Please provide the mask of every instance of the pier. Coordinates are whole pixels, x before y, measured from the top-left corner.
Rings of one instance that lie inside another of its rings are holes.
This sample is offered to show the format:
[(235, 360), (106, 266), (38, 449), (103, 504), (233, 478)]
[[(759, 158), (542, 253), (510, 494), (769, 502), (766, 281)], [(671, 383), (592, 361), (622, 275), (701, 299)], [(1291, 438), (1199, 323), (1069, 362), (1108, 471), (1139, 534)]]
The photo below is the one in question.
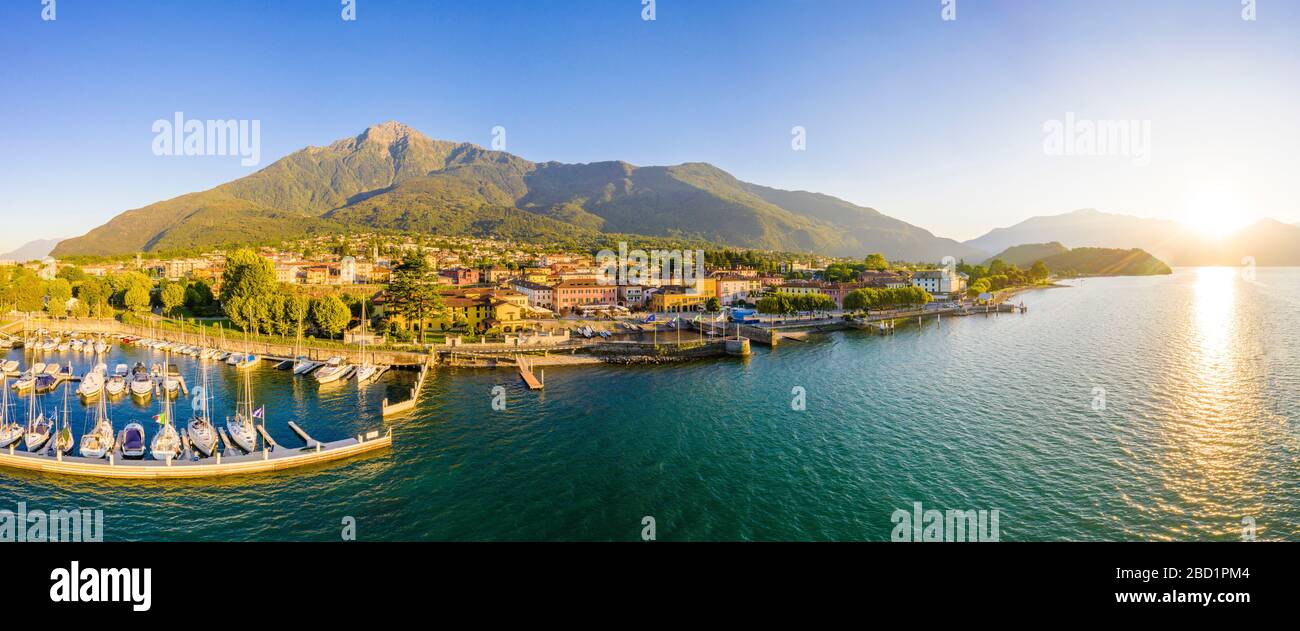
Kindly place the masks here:
[[(530, 390), (542, 390), (544, 387), (544, 381), (539, 379), (534, 374), (531, 365), (521, 356), (516, 356), (516, 364), (519, 372), (524, 382)], [(542, 371), (543, 378), (544, 380), (544, 371)]]
[(430, 355), (427, 357), (413, 386), (410, 391), (410, 398), (406, 400), (391, 404), (386, 397), (381, 404), (381, 415), (385, 418), (389, 416), (407, 412), (415, 408), (417, 404), (433, 359)]
[[(278, 446), (252, 454), (230, 455), (217, 454), (212, 459), (159, 461), (153, 460), (122, 460), (114, 456), (104, 459), (94, 459), (64, 455), (52, 457), (36, 453), (16, 451), (12, 446), (0, 452), (0, 467), (63, 475), (123, 479), (156, 479), (206, 478), (278, 471), (345, 459), (391, 446), (392, 435), (390, 430), (382, 435), (378, 430), (347, 439), (324, 443), (310, 440), (306, 447), (293, 449)], [(220, 432), (222, 440), (230, 451), (231, 443), (223, 428)]]

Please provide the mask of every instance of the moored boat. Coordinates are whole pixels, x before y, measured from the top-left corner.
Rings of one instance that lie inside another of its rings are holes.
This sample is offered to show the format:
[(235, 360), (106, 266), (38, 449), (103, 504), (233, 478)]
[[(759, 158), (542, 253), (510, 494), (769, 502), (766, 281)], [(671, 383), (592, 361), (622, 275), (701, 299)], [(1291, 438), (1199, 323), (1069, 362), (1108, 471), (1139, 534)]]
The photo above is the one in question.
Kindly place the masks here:
[(314, 376), (320, 384), (331, 383), (339, 380), (347, 373), (350, 367), (342, 357), (332, 357), (326, 362), (325, 366), (315, 372)]
[(102, 458), (113, 448), (114, 434), (111, 421), (108, 416), (106, 401), (101, 397), (96, 407), (94, 425), (87, 431), (83, 432), (80, 442), (79, 452), (83, 457), (96, 459)]
[(191, 446), (204, 456), (211, 456), (217, 443), (217, 431), (210, 421), (209, 404), (211, 398), (208, 393), (208, 376), (207, 367), (205, 363), (201, 369), (202, 375), (202, 383), (195, 391), (192, 404), (193, 416), (187, 427), (187, 433)]
[(245, 372), (240, 396), (237, 402), (235, 417), (226, 419), (226, 429), (229, 436), (236, 444), (240, 448), (247, 452), (255, 452), (257, 440), (256, 435), (255, 420), (264, 420), (264, 408), (253, 409), (252, 391), (250, 374)]
[(133, 423), (127, 425), (124, 429), (121, 436), (121, 450), (123, 457), (127, 458), (136, 459), (142, 458), (145, 452), (145, 447), (144, 428), (138, 423)]
[(0, 376), (3, 380), (3, 385), (0, 389), (2, 398), (0, 402), (0, 449), (6, 448), (15, 443), (23, 436), (24, 426), (13, 421), (11, 413), (11, 405), (9, 401), (8, 374)]
[(36, 452), (47, 444), (51, 436), (51, 430), (50, 423), (45, 419), (44, 414), (38, 411), (37, 401), (34, 388), (30, 397), (28, 408), (28, 419), (23, 438), (26, 449), (30, 452)]

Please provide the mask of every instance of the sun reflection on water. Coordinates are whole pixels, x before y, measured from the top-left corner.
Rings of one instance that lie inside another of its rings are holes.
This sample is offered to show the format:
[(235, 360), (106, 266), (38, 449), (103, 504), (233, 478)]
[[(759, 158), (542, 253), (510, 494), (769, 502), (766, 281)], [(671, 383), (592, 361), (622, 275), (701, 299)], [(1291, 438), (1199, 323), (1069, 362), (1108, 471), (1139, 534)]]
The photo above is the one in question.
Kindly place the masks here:
[(1231, 268), (1198, 268), (1191, 284), (1184, 333), (1170, 332), (1167, 351), (1175, 356), (1175, 364), (1183, 366), (1184, 378), (1170, 383), (1176, 404), (1164, 421), (1166, 442), (1159, 456), (1164, 486), (1178, 498), (1165, 498), (1168, 504), (1157, 509), (1222, 523), (1221, 528), (1180, 533), (1177, 527), (1164, 535), (1174, 538), (1185, 536), (1230, 536), (1241, 515), (1249, 515), (1261, 499), (1248, 482), (1256, 477), (1258, 426), (1262, 400), (1258, 380), (1259, 371), (1243, 350), (1256, 347), (1250, 339), (1255, 330), (1244, 322), (1249, 310), (1238, 301), (1237, 271)]

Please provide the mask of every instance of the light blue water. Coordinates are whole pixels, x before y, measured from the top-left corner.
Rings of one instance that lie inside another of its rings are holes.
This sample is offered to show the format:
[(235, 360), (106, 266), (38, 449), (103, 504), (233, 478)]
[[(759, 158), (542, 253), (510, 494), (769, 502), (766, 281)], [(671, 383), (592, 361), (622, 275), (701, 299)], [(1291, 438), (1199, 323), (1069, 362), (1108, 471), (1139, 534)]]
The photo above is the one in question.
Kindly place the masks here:
[[(902, 327), (889, 338), (854, 332), (817, 336), (771, 349), (755, 347), (755, 356), (670, 366), (547, 368), (545, 393), (527, 392), (513, 372), (442, 368), (432, 374), (418, 412), (392, 421), (394, 449), (354, 461), (280, 474), (184, 483), (104, 482), (0, 471), (0, 507), (103, 508), (108, 539), (337, 540), (344, 516), (356, 518), (360, 540), (638, 540), (643, 516), (655, 516), (659, 540), (888, 540), (898, 508), (999, 510), (1001, 540), (1096, 540), (1239, 539), (1242, 517), (1253, 517), (1261, 539), (1300, 539), (1300, 481), (1296, 419), (1300, 378), (1300, 269), (1264, 269), (1251, 281), (1233, 270), (1187, 269), (1168, 277), (1089, 279), (1081, 286), (1024, 293), (1029, 313), (953, 318)], [(373, 386), (326, 386), (265, 367), (255, 371), (257, 399), (267, 405), (271, 431), (281, 443), (299, 444), (282, 423), (292, 418), (319, 439), (335, 439), (382, 425), (377, 406), (386, 393), (400, 399), (413, 375), (398, 373)], [(233, 406), (234, 369), (213, 365), (220, 405)], [(113, 406), (116, 424), (155, 414), (128, 401)], [(493, 386), (505, 387), (507, 410), (492, 410)], [(807, 392), (807, 410), (790, 409), (796, 385)], [(134, 361), (139, 351), (117, 348), (109, 362)], [(188, 379), (196, 383), (194, 360), (181, 360)]]

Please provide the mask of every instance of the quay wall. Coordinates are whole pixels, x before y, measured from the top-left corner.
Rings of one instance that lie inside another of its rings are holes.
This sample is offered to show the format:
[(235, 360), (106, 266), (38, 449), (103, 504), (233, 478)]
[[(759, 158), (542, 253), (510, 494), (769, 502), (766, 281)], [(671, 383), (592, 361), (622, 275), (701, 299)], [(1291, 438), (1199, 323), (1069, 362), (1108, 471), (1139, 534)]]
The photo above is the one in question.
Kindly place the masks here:
[[(147, 326), (126, 324), (110, 319), (74, 319), (60, 320), (32, 319), (28, 326), (32, 329), (45, 329), (58, 332), (73, 331), (122, 336), (144, 337), (193, 344), (198, 341), (196, 334), (190, 332), (183, 335), (178, 331), (167, 329), (151, 329)], [(205, 343), (212, 347), (219, 347), (226, 352), (248, 353), (269, 357), (292, 358), (300, 354), (314, 361), (325, 361), (334, 356), (355, 357), (359, 349), (319, 348), (305, 345), (299, 348), (292, 344), (281, 344), (251, 340), (246, 342), (233, 334), (225, 339), (223, 344), (219, 338), (206, 338)], [(427, 353), (378, 350), (367, 350), (366, 354), (371, 357), (374, 364), (413, 368), (423, 365), (430, 358)]]

